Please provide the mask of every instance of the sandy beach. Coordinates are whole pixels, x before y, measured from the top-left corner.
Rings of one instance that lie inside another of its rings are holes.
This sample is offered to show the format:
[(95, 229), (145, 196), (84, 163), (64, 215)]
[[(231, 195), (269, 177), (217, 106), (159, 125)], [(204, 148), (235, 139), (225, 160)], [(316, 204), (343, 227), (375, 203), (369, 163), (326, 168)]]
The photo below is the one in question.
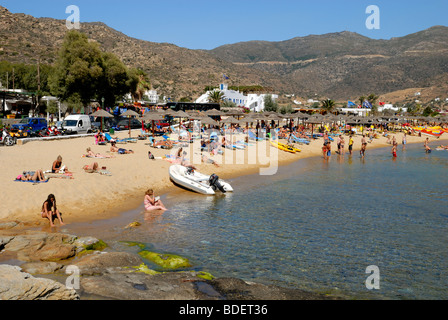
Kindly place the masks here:
[[(168, 150), (149, 147), (149, 140), (139, 140), (135, 143), (120, 144), (118, 147), (134, 150), (134, 154), (124, 154), (110, 153), (110, 144), (104, 146), (96, 145), (94, 136), (46, 141), (31, 141), (11, 147), (0, 147), (0, 156), (3, 170), (0, 171), (1, 190), (0, 197), (0, 220), (10, 221), (15, 220), (30, 225), (48, 225), (48, 220), (41, 218), (41, 205), (50, 193), (54, 194), (66, 225), (76, 221), (87, 221), (108, 218), (126, 210), (132, 209), (141, 205), (146, 190), (151, 187), (158, 196), (177, 187), (170, 181), (168, 170), (171, 163), (163, 159), (148, 160), (148, 151), (152, 152), (156, 158), (175, 153), (177, 149)], [(278, 150), (263, 142), (252, 142), (247, 151), (225, 149), (225, 155), (211, 157), (219, 163), (219, 167), (206, 163), (200, 163), (200, 154), (191, 148), (185, 148), (189, 158), (201, 173), (210, 174), (214, 173), (225, 179), (258, 172), (260, 168), (271, 167), (274, 160), (279, 165), (284, 165), (304, 158), (322, 155), (322, 137), (306, 145), (297, 145), (301, 152), (294, 154)], [(57, 178), (50, 178), (47, 183), (15, 182), (15, 178), (24, 171), (49, 170), (59, 154), (63, 157), (62, 163), (73, 173), (73, 179)], [(100, 167), (104, 167), (112, 174), (87, 173), (82, 169), (84, 165), (90, 165), (97, 161)], [(390, 146), (382, 136), (368, 144), (366, 155), (367, 160), (369, 149)], [(93, 152), (114, 157), (107, 159), (99, 159), (82, 157), (89, 146)], [(357, 134), (354, 138), (354, 157), (359, 157), (359, 150), (362, 136)], [(423, 148), (423, 143), (426, 137), (407, 136), (407, 143), (421, 143)], [(118, 138), (130, 137), (127, 130), (115, 133)], [(337, 149), (336, 140), (332, 144), (333, 158), (339, 156), (334, 153)], [(401, 148), (402, 133), (396, 133), (396, 138)], [(132, 136), (137, 137), (141, 130), (133, 130)], [(348, 137), (346, 137), (345, 151), (348, 152)], [(252, 156), (254, 152), (258, 154), (255, 161)], [(264, 147), (266, 152), (256, 152)], [(430, 138), (431, 143), (436, 139)]]

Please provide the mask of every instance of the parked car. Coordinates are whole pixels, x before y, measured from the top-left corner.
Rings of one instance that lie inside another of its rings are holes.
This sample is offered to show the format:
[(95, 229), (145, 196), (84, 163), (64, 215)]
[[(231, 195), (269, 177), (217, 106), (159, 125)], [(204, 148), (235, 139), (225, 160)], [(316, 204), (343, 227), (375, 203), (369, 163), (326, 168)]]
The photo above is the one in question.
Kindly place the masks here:
[[(103, 118), (103, 127), (104, 131), (108, 131), (112, 128), (115, 129), (119, 121), (123, 119), (124, 118), (120, 118), (114, 117), (112, 118)], [(100, 122), (101, 123), (101, 119)], [(101, 124), (99, 125), (101, 126)]]
[(118, 129), (123, 130), (129, 129), (129, 124), (131, 129), (135, 129), (142, 128), (142, 123), (138, 120), (134, 118), (130, 118), (132, 119), (123, 119), (118, 122), (116, 126)]
[(66, 134), (79, 134), (90, 133), (92, 132), (92, 128), (90, 120), (90, 117), (86, 115), (68, 115), (64, 120), (62, 124), (63, 131), (64, 129)]
[(27, 118), (23, 118), (20, 122), (12, 125), (11, 127), (11, 131), (16, 132), (20, 131), (23, 132), (27, 132), (28, 130), (33, 133), (35, 133), (47, 128), (48, 126), (46, 118), (28, 117)]
[(98, 117), (96, 119), (92, 116), (89, 116), (90, 118), (92, 129), (93, 131), (97, 131), (101, 129), (101, 119), (102, 118)]

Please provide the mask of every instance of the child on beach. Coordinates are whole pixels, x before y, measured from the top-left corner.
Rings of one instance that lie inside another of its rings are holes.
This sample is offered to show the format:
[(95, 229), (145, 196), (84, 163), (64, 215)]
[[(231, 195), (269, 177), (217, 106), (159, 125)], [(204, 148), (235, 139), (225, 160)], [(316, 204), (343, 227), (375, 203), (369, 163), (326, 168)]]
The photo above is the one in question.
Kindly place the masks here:
[(155, 197), (153, 189), (148, 189), (145, 194), (144, 201), (145, 210), (147, 211), (151, 211), (158, 210), (166, 211), (167, 209), (162, 202), (161, 203), (160, 197)]
[(44, 202), (42, 206), (42, 210), (41, 212), (42, 218), (46, 218), (49, 219), (50, 224), (51, 228), (55, 226), (53, 222), (55, 216), (57, 217), (59, 221), (61, 226), (65, 225), (62, 220), (61, 215), (61, 214), (57, 208), (56, 203), (55, 196), (51, 193)]

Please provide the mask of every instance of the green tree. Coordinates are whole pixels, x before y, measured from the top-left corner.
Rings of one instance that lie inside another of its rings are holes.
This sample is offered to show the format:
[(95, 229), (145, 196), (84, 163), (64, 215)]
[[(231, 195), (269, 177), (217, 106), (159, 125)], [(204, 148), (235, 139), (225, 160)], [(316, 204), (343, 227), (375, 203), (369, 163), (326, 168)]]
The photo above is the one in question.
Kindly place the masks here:
[(75, 30), (67, 32), (56, 62), (55, 71), (50, 78), (50, 85), (51, 93), (59, 98), (63, 101), (68, 101), (74, 97), (81, 102), (85, 108), (93, 98), (97, 97), (103, 83), (103, 63), (101, 51), (97, 43), (89, 42), (87, 36)]
[(378, 96), (374, 94), (370, 94), (367, 98), (367, 101), (372, 105), (372, 109), (371, 113), (374, 115), (376, 115), (378, 114), (378, 110), (377, 101), (379, 98)]
[(321, 107), (329, 112), (332, 112), (334, 110), (335, 106), (335, 101), (331, 99), (326, 99), (321, 101)]
[(431, 107), (429, 106), (428, 106), (423, 110), (422, 115), (426, 117), (427, 117), (431, 115), (432, 115), (433, 111)]
[(294, 112), (294, 109), (293, 109), (291, 104), (288, 104), (290, 105), (280, 107), (279, 112), (283, 114), (290, 114)]
[(208, 96), (209, 102), (213, 103), (217, 103), (221, 104), (223, 100), (224, 96), (224, 93), (220, 91), (216, 90), (212, 91), (211, 91)]
[(146, 73), (143, 70), (139, 69), (131, 69), (129, 72), (129, 79), (128, 81), (132, 95), (135, 100), (142, 100), (143, 96), (146, 91), (151, 89), (151, 85)]
[(367, 98), (367, 101), (373, 105), (376, 104), (377, 101), (379, 97), (378, 96), (374, 94), (370, 94)]
[(271, 112), (277, 112), (278, 108), (278, 103), (273, 100), (271, 94), (270, 96), (269, 94), (264, 97), (264, 111)]
[(97, 96), (97, 100), (101, 100), (104, 96), (106, 106), (113, 106), (117, 100), (121, 100), (125, 94), (130, 92), (131, 88), (130, 75), (127, 68), (118, 57), (111, 53), (102, 53), (102, 66), (103, 72), (101, 81), (101, 85), (99, 92)]
[(362, 105), (366, 99), (366, 97), (365, 96), (361, 96), (361, 98), (360, 96), (358, 100), (360, 104), (361, 105)]

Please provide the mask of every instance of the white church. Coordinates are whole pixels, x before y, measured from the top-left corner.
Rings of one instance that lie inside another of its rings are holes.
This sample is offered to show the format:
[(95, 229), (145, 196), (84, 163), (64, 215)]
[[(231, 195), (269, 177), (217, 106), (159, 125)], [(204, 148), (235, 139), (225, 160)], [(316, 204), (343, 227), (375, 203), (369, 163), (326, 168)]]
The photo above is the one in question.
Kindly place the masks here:
[[(223, 92), (223, 100), (234, 102), (238, 106), (244, 107), (250, 109), (251, 112), (260, 112), (264, 110), (264, 99), (267, 94), (248, 94), (247, 96), (238, 91), (228, 89), (228, 84), (220, 84), (219, 89), (214, 89)], [(194, 102), (199, 103), (209, 103), (209, 94), (213, 91), (208, 91), (201, 96)], [(271, 94), (272, 100), (278, 99), (278, 95), (274, 94)]]

